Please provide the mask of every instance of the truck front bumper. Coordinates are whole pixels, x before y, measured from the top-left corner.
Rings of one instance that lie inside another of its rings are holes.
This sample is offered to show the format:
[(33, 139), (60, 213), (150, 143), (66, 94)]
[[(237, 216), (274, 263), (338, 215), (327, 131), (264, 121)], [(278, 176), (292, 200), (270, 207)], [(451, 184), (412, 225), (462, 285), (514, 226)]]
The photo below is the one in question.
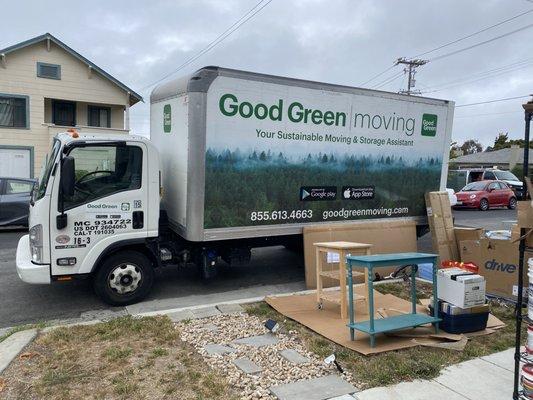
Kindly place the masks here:
[(31, 256), (29, 242), (29, 235), (25, 235), (19, 240), (16, 255), (16, 268), (20, 279), (26, 283), (37, 284), (50, 284), (51, 281), (50, 276), (50, 265), (42, 265), (34, 264), (31, 260)]

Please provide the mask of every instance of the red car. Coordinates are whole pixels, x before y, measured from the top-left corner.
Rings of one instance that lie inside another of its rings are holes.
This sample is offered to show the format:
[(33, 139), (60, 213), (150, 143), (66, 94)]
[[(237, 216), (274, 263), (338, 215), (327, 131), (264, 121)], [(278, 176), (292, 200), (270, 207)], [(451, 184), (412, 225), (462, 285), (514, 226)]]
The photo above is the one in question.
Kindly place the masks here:
[(481, 181), (473, 182), (467, 185), (460, 191), (456, 193), (457, 199), (457, 203), (453, 208), (478, 208), (483, 211), (485, 211), (492, 207), (506, 207), (510, 209), (515, 209), (517, 205), (517, 200), (514, 192), (504, 182), (498, 181), (485, 180)]

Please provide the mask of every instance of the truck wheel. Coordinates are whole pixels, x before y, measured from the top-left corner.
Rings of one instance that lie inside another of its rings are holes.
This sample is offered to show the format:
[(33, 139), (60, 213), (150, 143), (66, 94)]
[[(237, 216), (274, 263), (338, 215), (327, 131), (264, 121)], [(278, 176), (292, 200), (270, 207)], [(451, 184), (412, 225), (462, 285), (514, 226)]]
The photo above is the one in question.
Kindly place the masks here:
[(517, 205), (517, 199), (514, 197), (509, 198), (508, 209), (512, 210), (516, 209)]
[(489, 203), (487, 199), (481, 199), (480, 202), (479, 209), (482, 211), (486, 211), (490, 208)]
[(149, 292), (152, 286), (154, 278), (154, 269), (149, 259), (144, 255), (135, 251), (123, 251), (114, 254), (104, 261), (94, 277), (94, 288), (97, 295), (106, 303), (113, 306), (124, 306), (138, 302), (145, 298)]

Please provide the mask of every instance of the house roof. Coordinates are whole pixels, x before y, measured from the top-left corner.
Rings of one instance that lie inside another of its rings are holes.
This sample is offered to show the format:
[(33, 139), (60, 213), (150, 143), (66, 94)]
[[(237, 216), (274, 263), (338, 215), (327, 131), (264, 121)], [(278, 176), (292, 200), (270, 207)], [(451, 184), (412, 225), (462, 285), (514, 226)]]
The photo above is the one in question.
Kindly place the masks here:
[(137, 93), (114, 77), (92, 62), (49, 33), (44, 34), (27, 40), (0, 50), (0, 55), (6, 55), (10, 53), (45, 40), (49, 40), (72, 55), (73, 56), (92, 68), (92, 69), (111, 81), (125, 91), (129, 93), (130, 99), (130, 105), (132, 105), (143, 100), (142, 96)]
[[(512, 155), (514, 151), (518, 151), (517, 163), (519, 164), (523, 163), (524, 156), (524, 152), (523, 148), (518, 149), (514, 148), (506, 148), (504, 149), (487, 152), (480, 152), (472, 154), (460, 156), (449, 161), (453, 163), (486, 164), (509, 164), (513, 157)], [(529, 148), (529, 163), (533, 165), (533, 150)]]

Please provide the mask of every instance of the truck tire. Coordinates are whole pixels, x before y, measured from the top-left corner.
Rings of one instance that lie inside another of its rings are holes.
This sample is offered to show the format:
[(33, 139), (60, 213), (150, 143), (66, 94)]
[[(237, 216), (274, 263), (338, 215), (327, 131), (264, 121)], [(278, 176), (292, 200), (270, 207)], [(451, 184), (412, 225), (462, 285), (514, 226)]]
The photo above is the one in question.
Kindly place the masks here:
[(119, 252), (112, 255), (103, 262), (94, 277), (93, 283), (96, 294), (106, 303), (113, 306), (126, 306), (140, 301), (146, 297), (150, 291), (154, 280), (154, 270), (152, 264), (148, 258), (141, 253), (127, 250)]

